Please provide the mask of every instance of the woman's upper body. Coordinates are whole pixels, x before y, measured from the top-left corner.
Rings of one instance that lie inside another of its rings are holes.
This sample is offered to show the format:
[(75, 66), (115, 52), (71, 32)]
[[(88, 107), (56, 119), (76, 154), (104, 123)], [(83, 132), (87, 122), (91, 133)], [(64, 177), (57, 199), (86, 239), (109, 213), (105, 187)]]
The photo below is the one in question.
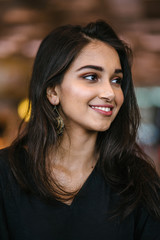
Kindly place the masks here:
[[(6, 157), (2, 153), (1, 194), (2, 222), (4, 222), (1, 228), (14, 239), (40, 239), (44, 235), (48, 239), (55, 237), (55, 239), (91, 239), (147, 239), (159, 239), (159, 220), (154, 220), (154, 217), (160, 219), (159, 195), (160, 179), (150, 161), (136, 143), (136, 139), (139, 122), (139, 113), (134, 92), (129, 59), (130, 53), (129, 49), (117, 36), (109, 25), (103, 21), (87, 24), (86, 27), (67, 25), (56, 29), (52, 32), (42, 41), (35, 60), (31, 82), (29, 95), (31, 106), (31, 115), (29, 121), (24, 129), (10, 147)], [(113, 219), (108, 218), (109, 214)]]
[[(110, 219), (109, 213), (113, 210), (113, 206), (119, 202), (119, 196), (106, 183), (102, 175), (95, 166), (93, 170), (70, 205), (57, 201), (49, 204), (38, 197), (23, 191), (17, 183), (10, 169), (8, 161), (8, 149), (0, 151), (0, 240), (38, 240), (49, 239), (59, 240), (70, 239), (68, 240), (91, 239), (96, 240), (101, 239), (118, 240), (122, 239), (133, 240), (160, 240), (160, 222), (151, 217), (143, 207), (137, 207), (125, 220), (120, 220), (118, 217), (114, 219)], [(27, 153), (23, 148), (20, 154), (21, 162), (28, 158)]]

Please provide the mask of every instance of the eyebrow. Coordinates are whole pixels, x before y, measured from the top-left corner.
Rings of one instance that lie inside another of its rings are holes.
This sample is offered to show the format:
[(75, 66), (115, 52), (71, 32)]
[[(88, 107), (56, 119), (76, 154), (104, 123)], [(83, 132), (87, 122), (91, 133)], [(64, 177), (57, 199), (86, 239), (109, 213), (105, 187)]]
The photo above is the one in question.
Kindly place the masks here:
[(76, 70), (79, 71), (83, 69), (88, 69), (88, 68), (96, 70), (101, 71), (101, 72), (105, 70), (102, 68), (102, 67), (94, 65), (85, 65), (87, 66), (83, 66), (80, 68)]
[(122, 69), (115, 69), (115, 73), (122, 73), (123, 75), (123, 73)]
[[(97, 70), (101, 72), (105, 71), (103, 70), (105, 69), (101, 67), (96, 65), (85, 65), (87, 66), (83, 66), (76, 70), (76, 71), (80, 71), (81, 70), (90, 68), (91, 69)], [(122, 69), (115, 69), (115, 72), (113, 73), (123, 73)]]

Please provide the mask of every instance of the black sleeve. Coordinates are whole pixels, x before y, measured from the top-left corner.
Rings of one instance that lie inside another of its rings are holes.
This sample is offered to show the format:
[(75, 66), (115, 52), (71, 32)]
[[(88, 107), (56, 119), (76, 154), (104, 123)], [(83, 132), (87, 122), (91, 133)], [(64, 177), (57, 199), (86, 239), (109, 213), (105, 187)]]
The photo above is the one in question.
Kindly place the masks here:
[(135, 226), (136, 226), (135, 233), (135, 240), (160, 240), (160, 220), (157, 219), (151, 216), (147, 213), (144, 208), (141, 208), (141, 209), (136, 219)]
[(0, 240), (9, 240), (8, 229), (7, 225), (7, 221), (5, 213), (4, 203), (3, 196), (3, 189), (5, 189), (1, 186), (5, 186), (5, 172), (6, 170), (4, 164), (4, 158), (3, 160), (1, 156), (0, 157)]
[(9, 240), (7, 225), (6, 217), (5, 215), (2, 196), (2, 191), (0, 188), (0, 239), (3, 240)]

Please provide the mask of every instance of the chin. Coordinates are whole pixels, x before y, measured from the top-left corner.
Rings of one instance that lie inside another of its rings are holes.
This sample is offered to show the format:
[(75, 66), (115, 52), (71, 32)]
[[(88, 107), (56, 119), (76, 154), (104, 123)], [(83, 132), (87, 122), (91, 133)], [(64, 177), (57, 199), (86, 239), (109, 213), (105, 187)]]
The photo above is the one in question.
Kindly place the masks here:
[(95, 131), (99, 132), (103, 132), (108, 130), (110, 128), (110, 124), (109, 126), (99, 127), (95, 128)]
[(102, 129), (97, 132), (104, 132), (108, 130), (109, 128), (110, 127), (103, 129)]

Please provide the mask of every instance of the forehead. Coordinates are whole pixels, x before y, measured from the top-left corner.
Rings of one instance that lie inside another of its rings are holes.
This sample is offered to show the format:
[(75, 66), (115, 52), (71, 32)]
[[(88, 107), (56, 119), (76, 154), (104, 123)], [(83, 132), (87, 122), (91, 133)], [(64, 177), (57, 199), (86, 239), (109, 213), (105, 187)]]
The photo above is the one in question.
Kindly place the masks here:
[(84, 47), (80, 52), (76, 58), (73, 62), (71, 66), (73, 68), (80, 67), (78, 66), (83, 65), (94, 64), (99, 65), (103, 67), (121, 68), (121, 66), (119, 56), (116, 50), (108, 44), (97, 40), (95, 40)]

